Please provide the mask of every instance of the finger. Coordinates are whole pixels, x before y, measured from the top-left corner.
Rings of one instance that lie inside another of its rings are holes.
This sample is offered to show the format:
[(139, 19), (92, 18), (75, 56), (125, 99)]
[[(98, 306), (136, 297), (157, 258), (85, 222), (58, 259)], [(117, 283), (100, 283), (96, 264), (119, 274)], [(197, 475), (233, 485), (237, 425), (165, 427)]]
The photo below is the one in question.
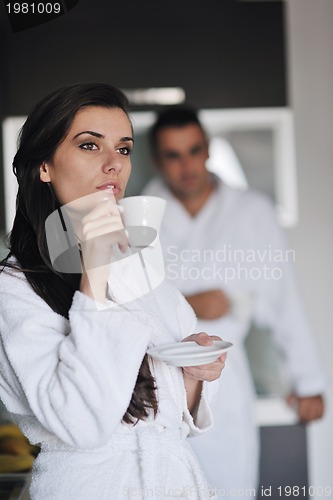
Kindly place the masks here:
[(117, 244), (121, 246), (122, 248), (127, 249), (128, 243), (128, 236), (125, 229), (119, 229), (114, 225), (110, 224), (106, 224), (103, 226), (98, 228), (94, 228), (89, 232), (85, 233), (80, 243), (83, 254), (90, 253), (94, 251), (99, 251), (97, 253), (101, 255), (110, 254), (110, 250), (113, 245)]
[(118, 216), (111, 215), (107, 215), (93, 221), (86, 222), (83, 228), (82, 234), (85, 238), (90, 237), (95, 237), (104, 234), (110, 233), (114, 231), (120, 231), (124, 229), (121, 220)]
[(186, 337), (180, 341), (182, 342), (195, 341), (196, 334), (191, 334), (190, 336)]
[(197, 366), (198, 369), (203, 370), (207, 369), (210, 370), (216, 370), (220, 369), (221, 365), (225, 364), (224, 363), (224, 361), (219, 361), (218, 357), (215, 361), (201, 365)]
[(223, 339), (221, 337), (213, 335), (211, 335), (210, 338), (214, 341), (222, 341)]
[(223, 353), (222, 355), (218, 357), (213, 361), (212, 362), (199, 365), (197, 365), (197, 368), (202, 370), (203, 369), (211, 369), (215, 370), (216, 369), (220, 369), (221, 366), (224, 366), (227, 353)]
[(200, 345), (211, 345), (212, 343), (208, 334), (204, 332), (201, 332), (197, 334), (193, 334), (183, 339), (182, 342), (193, 341)]
[(210, 373), (216, 372), (220, 373), (223, 369), (225, 365), (226, 364), (222, 361), (215, 361), (215, 362), (208, 364), (201, 365), (197, 366), (183, 367), (184, 370), (189, 372), (198, 374), (202, 374), (205, 372), (212, 372)]
[(199, 345), (206, 346), (212, 345), (213, 341), (210, 336), (206, 333), (205, 332), (201, 332), (197, 334), (196, 335), (195, 342), (199, 344)]
[(127, 250), (129, 245), (129, 238), (128, 231), (125, 229), (122, 233), (124, 237), (125, 238), (121, 239), (120, 240), (118, 243), (119, 249), (120, 249), (122, 253), (126, 253)]

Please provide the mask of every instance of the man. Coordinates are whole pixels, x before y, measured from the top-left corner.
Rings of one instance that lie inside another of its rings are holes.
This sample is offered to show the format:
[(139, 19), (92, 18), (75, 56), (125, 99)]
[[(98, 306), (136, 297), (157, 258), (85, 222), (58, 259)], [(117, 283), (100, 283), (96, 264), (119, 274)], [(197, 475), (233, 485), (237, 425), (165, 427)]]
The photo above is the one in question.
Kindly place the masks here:
[(304, 315), (294, 278), (292, 264), (283, 233), (276, 220), (274, 208), (265, 196), (251, 190), (241, 191), (230, 188), (205, 168), (208, 155), (208, 143), (206, 135), (195, 111), (190, 109), (173, 107), (161, 113), (150, 133), (151, 146), (159, 177), (152, 180), (144, 190), (144, 194), (164, 197), (168, 203), (161, 230), (161, 238), (166, 264), (166, 275), (183, 293), (198, 316), (198, 330), (219, 336), (234, 343), (227, 360), (227, 368), (221, 380), (218, 400), (215, 411), (215, 426), (210, 432), (191, 441), (212, 486), (221, 488), (230, 496), (235, 489), (256, 488), (258, 479), (259, 440), (254, 413), (255, 392), (243, 343), (252, 323), (271, 329), (275, 343), (284, 354), (289, 373), (292, 392), (289, 399), (296, 405), (300, 422), (309, 422), (322, 416), (324, 407), (322, 394), (325, 387), (324, 377), (316, 347)]

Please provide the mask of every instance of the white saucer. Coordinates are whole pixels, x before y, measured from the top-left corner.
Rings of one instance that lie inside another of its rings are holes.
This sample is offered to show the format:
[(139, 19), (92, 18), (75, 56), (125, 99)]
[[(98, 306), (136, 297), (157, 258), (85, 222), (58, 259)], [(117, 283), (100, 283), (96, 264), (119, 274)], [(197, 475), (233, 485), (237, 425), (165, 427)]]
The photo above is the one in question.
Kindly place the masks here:
[(148, 349), (147, 352), (150, 356), (166, 363), (167, 364), (180, 367), (187, 366), (197, 366), (211, 363), (217, 360), (218, 357), (229, 350), (233, 344), (229, 342), (221, 340), (222, 341), (213, 341), (213, 344), (209, 346), (202, 346), (193, 341), (178, 342), (169, 344), (165, 344)]

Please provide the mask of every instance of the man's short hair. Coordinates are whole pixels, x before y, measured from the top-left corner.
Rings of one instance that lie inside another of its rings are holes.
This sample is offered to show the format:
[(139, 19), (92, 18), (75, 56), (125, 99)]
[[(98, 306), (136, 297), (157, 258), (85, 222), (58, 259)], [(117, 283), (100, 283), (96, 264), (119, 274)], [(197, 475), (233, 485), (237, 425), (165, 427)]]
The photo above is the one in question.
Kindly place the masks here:
[(157, 151), (157, 136), (159, 132), (163, 129), (177, 127), (181, 128), (190, 124), (196, 124), (203, 130), (202, 125), (198, 117), (198, 113), (196, 109), (188, 107), (172, 106), (174, 107), (164, 109), (158, 113), (157, 118), (154, 124), (151, 128), (149, 132), (149, 142), (152, 153), (155, 154)]

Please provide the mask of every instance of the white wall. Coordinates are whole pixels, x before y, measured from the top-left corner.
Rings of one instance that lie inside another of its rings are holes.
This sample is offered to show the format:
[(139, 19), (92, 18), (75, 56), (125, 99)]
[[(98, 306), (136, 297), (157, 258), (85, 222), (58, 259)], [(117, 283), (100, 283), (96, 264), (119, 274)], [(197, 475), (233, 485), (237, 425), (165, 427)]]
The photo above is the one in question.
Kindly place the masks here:
[(295, 113), (296, 151), (297, 159), (300, 221), (298, 227), (289, 232), (291, 245), (296, 249), (297, 261), (297, 270), (309, 316), (316, 334), (328, 375), (327, 410), (325, 418), (319, 423), (312, 424), (308, 429), (309, 443), (310, 484), (318, 486), (333, 485), (333, 318), (333, 165), (333, 0), (288, 0), (286, 4), (287, 16), (287, 48), (289, 63), (289, 85), (290, 101)]

